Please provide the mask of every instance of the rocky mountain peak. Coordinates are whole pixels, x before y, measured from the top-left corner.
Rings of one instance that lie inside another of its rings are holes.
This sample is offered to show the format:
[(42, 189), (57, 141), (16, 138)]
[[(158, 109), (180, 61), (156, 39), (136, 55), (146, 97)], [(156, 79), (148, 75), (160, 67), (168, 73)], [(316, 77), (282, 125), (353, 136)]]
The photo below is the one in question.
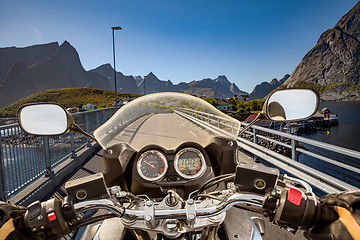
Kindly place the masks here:
[(347, 32), (351, 32), (358, 37), (359, 37), (360, 33), (359, 24), (360, 26), (360, 17), (359, 19), (360, 11), (360, 2), (358, 2), (348, 13), (343, 16), (335, 26), (335, 27), (339, 27), (343, 29), (343, 30)]
[(34, 64), (39, 63), (44, 61), (50, 57), (55, 53), (59, 46), (58, 42), (51, 42), (51, 43), (35, 45), (23, 48), (13, 47), (0, 48), (0, 84), (4, 81), (5, 76), (10, 68), (15, 64), (20, 61), (22, 61), (26, 67), (30, 66)]
[(270, 82), (263, 82), (260, 84), (256, 85), (254, 89), (250, 94), (250, 99), (252, 100), (259, 99), (263, 99), (269, 93), (284, 83), (290, 76), (289, 74), (286, 74), (282, 79), (278, 80), (277, 78), (273, 78)]
[(276, 79), (278, 78), (274, 78), (270, 81), (270, 85), (278, 85), (279, 83), (280, 82)]
[(230, 83), (226, 76), (225, 75), (222, 75), (218, 76), (215, 80), (215, 82), (220, 83), (226, 84), (230, 84)]
[(145, 77), (150, 78), (154, 78), (158, 79), (154, 73), (152, 72), (151, 72)]
[[(120, 72), (116, 72), (116, 77), (117, 87), (118, 92), (127, 93), (133, 93), (138, 94), (139, 92), (137, 86), (137, 84), (133, 76), (128, 76), (122, 75), (124, 74)], [(110, 86), (110, 90), (114, 91), (115, 87), (114, 72), (114, 70), (111, 64), (107, 63), (100, 66), (94, 69), (90, 70), (90, 72), (99, 74), (107, 79)]]
[(328, 100), (360, 100), (360, 9), (360, 2), (358, 2), (348, 13), (344, 15), (336, 25), (331, 29), (326, 30), (320, 37), (316, 45), (307, 53), (291, 75), (291, 77), (283, 84), (287, 87), (307, 87), (313, 88), (319, 91), (321, 98)]

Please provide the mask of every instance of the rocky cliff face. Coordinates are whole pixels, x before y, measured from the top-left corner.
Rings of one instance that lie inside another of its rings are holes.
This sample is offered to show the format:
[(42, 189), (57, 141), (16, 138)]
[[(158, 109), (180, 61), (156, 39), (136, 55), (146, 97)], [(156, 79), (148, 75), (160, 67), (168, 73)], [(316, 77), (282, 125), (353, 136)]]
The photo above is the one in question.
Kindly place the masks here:
[(294, 71), (291, 76), (283, 85), (287, 87), (309, 87), (315, 89), (319, 92), (322, 99), (327, 100), (360, 100), (360, 22), (360, 1), (345, 15), (341, 19), (333, 28), (326, 31), (321, 35), (315, 47), (308, 52)]
[[(116, 76), (117, 88), (119, 93), (130, 93), (139, 94), (139, 91), (134, 77), (132, 76), (126, 76), (124, 75), (120, 72), (116, 72)], [(114, 70), (110, 64), (104, 64), (95, 69), (91, 70), (90, 71), (90, 72), (97, 73), (107, 78), (111, 88), (111, 89), (108, 90), (114, 91), (115, 87), (114, 74)]]
[[(1, 69), (6, 69), (7, 66), (10, 66), (8, 70), (0, 70), (0, 76), (4, 76), (0, 84), (0, 108), (8, 105), (24, 97), (47, 89), (75, 87), (85, 87), (85, 86), (103, 89), (110, 90), (110, 85), (107, 79), (99, 74), (85, 71), (81, 64), (77, 51), (66, 41), (60, 46), (56, 43), (35, 46), (27, 48), (4, 48), (0, 49)], [(7, 53), (9, 61), (2, 56)]]
[(44, 61), (55, 53), (59, 46), (57, 42), (53, 42), (48, 44), (38, 45), (22, 48), (11, 47), (5, 48), (0, 48), (0, 83), (2, 83), (5, 77), (9, 70), (13, 65), (23, 61), (24, 66), (27, 67), (32, 65), (36, 63)]
[(219, 76), (215, 79), (211, 79), (207, 78), (199, 81), (193, 81), (188, 84), (188, 88), (183, 91), (186, 93), (201, 96), (219, 98), (224, 98), (233, 97), (233, 95), (245, 94), (249, 94), (246, 92), (241, 90), (237, 87), (235, 83), (231, 83), (227, 78), (226, 76), (222, 75), (220, 76)]
[[(235, 83), (231, 83), (225, 76), (220, 76), (215, 79), (209, 79), (209, 78), (198, 81), (192, 81), (188, 83), (183, 82), (174, 85), (170, 80), (166, 81), (160, 80), (151, 72), (145, 78), (145, 90), (147, 94), (157, 92), (181, 92), (189, 94), (198, 96), (224, 98), (231, 97), (238, 94), (247, 94), (246, 92), (242, 91), (237, 87)], [(144, 79), (140, 80), (137, 76), (138, 88), (140, 93), (143, 94), (144, 92)]]
[(278, 80), (275, 78), (271, 80), (273, 81), (267, 82), (263, 82), (260, 84), (256, 85), (254, 89), (250, 94), (250, 100), (261, 99), (262, 99), (268, 94), (275, 89), (284, 83), (290, 76), (289, 74), (286, 74), (282, 79)]
[(146, 94), (160, 92), (176, 92), (177, 90), (173, 84), (170, 80), (167, 81), (159, 80), (156, 75), (151, 72), (149, 74), (142, 79), (140, 80), (138, 77), (138, 84), (137, 84), (140, 94), (144, 94), (144, 78), (145, 80), (145, 92)]

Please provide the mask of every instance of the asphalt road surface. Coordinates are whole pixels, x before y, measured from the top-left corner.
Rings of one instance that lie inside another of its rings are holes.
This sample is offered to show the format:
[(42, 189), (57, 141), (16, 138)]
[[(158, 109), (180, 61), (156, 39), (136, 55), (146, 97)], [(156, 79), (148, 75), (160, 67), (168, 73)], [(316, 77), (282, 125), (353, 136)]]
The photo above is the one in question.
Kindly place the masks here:
[(171, 150), (176, 149), (181, 144), (185, 142), (196, 142), (203, 146), (205, 146), (214, 135), (213, 135), (194, 124), (188, 120), (174, 113), (166, 113), (162, 114), (148, 115), (140, 118), (128, 126), (117, 136), (112, 140), (118, 142), (126, 142), (133, 148), (138, 151), (143, 147), (150, 144), (158, 145), (166, 149)]

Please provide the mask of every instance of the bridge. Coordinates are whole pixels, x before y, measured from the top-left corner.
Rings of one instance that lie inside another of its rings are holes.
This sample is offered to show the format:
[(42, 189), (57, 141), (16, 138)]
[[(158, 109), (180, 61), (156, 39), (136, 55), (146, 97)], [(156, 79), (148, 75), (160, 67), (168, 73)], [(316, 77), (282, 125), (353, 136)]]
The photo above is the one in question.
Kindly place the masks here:
[[(45, 191), (47, 182), (49, 192), (56, 184), (60, 184), (63, 179), (84, 164), (100, 150), (99, 146), (78, 134), (70, 133), (57, 137), (43, 137), (31, 136), (21, 132), (17, 123), (0, 127), (1, 136), (0, 141), (0, 199), (9, 200), (14, 203), (26, 205), (35, 198), (41, 198), (33, 192)], [(350, 189), (355, 189), (359, 188), (360, 169), (356, 166), (343, 161), (339, 158), (333, 159), (326, 155), (321, 155), (319, 149), (326, 150), (356, 161), (360, 160), (360, 153), (356, 151), (305, 138), (253, 125), (247, 132), (236, 139), (240, 147), (238, 153), (238, 162), (249, 161), (260, 161), (264, 164), (279, 168), (284, 172), (304, 180), (323, 193), (330, 193)], [(200, 142), (200, 144), (206, 144), (201, 139), (207, 139), (210, 132), (223, 136), (235, 131), (235, 127), (223, 118), (206, 113), (188, 109), (178, 109), (171, 113), (158, 115), (144, 116), (134, 121), (118, 135), (116, 141), (130, 142), (137, 151), (145, 143), (160, 144), (169, 149), (174, 148), (183, 140)], [(76, 121), (82, 128), (91, 133), (113, 115), (117, 109), (113, 108), (81, 113), (77, 113), (73, 115)], [(307, 155), (319, 162), (326, 162), (326, 171), (315, 168), (302, 161), (300, 155)], [(289, 157), (270, 149), (263, 142), (281, 147), (291, 153)], [(20, 192), (27, 199), (19, 199)], [(158, 129), (150, 134), (147, 129)], [(174, 125), (178, 126), (177, 130), (168, 126)], [(343, 175), (351, 176), (345, 179)], [(164, 139), (164, 136), (172, 136)], [(248, 124), (242, 123), (243, 127)]]

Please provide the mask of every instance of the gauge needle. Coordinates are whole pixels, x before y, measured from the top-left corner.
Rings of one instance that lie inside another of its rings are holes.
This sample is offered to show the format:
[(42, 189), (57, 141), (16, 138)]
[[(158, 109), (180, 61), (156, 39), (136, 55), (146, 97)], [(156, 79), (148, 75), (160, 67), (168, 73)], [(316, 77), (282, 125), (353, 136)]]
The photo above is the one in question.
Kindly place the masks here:
[(153, 168), (157, 168), (155, 166), (145, 161), (144, 162)]

